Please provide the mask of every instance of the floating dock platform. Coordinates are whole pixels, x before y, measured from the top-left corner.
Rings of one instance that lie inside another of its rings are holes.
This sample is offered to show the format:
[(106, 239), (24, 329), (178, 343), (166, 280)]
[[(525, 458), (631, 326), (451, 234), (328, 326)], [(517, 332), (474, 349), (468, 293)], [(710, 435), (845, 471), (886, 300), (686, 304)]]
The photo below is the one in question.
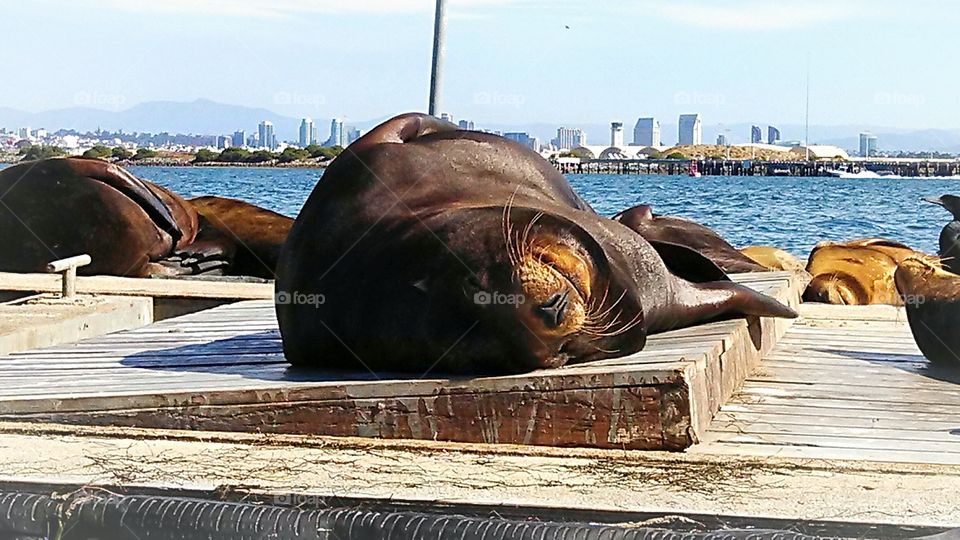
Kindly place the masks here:
[[(456, 379), (428, 373), (419, 378), (381, 373), (350, 373), (295, 369), (284, 360), (273, 302), (260, 300), (239, 302), (68, 345), (16, 353), (0, 362), (0, 376), (10, 384), (0, 391), (0, 419), (101, 425), (432, 440), (457, 442), (659, 450), (681, 450), (702, 440), (712, 418), (785, 331), (790, 321), (758, 318), (719, 322), (652, 336), (644, 350), (631, 356), (512, 376)], [(787, 272), (737, 276), (739, 281), (796, 307), (800, 294), (798, 280)]]
[[(743, 320), (721, 322), (654, 336), (645, 351), (629, 357), (510, 377), (422, 379), (291, 370), (283, 360), (270, 301), (243, 301), (77, 342), (0, 356), (0, 479), (0, 493), (126, 493), (251, 502), (271, 507), (328, 508), (337, 505), (432, 510), (523, 519), (578, 519), (609, 524), (671, 518), (863, 538), (912, 538), (960, 527), (960, 506), (955, 495), (960, 478), (960, 370), (932, 369), (914, 344), (903, 309), (884, 306), (849, 307), (803, 304), (797, 321)], [(788, 273), (735, 276), (740, 281), (796, 305), (800, 285)]]

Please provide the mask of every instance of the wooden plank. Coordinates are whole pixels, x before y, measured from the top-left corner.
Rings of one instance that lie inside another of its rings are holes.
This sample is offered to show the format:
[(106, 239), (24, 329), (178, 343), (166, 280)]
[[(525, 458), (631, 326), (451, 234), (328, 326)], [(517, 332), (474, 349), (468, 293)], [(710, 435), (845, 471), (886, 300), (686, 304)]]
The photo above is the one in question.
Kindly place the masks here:
[[(235, 281), (196, 280), (184, 279), (153, 279), (106, 276), (79, 276), (76, 281), (78, 294), (100, 294), (126, 296), (172, 297), (181, 298), (224, 298), (240, 300), (253, 299), (273, 299), (273, 283), (250, 283)], [(27, 274), (0, 272), (0, 290), (11, 291), (60, 292), (60, 276), (48, 274)]]
[(463, 442), (523, 444), (628, 449), (681, 449), (691, 445), (687, 391), (683, 384), (618, 388), (568, 389), (561, 391), (538, 391), (526, 390), (492, 393), (443, 394), (436, 396), (371, 399), (275, 402), (269, 408), (258, 404), (223, 406), (207, 405), (129, 410), (81, 412), (68, 415), (45, 413), (20, 417), (33, 420), (119, 426), (146, 426), (171, 429), (202, 429), (270, 433), (309, 433), (336, 436), (355, 436), (389, 438), (409, 438)]
[(960, 371), (931, 367), (918, 351), (901, 310), (887, 306), (801, 306), (802, 318), (788, 331), (718, 415), (705, 436), (705, 443), (689, 451), (700, 453), (791, 456), (821, 459), (893, 460), (928, 463), (960, 463)]

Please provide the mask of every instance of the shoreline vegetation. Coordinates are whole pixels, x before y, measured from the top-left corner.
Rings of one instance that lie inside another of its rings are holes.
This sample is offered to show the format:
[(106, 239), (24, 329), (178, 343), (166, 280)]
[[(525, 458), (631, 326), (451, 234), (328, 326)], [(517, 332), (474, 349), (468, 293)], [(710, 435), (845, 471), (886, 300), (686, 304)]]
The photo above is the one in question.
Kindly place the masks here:
[[(80, 157), (106, 160), (125, 166), (171, 166), (190, 167), (195, 166), (218, 167), (277, 167), (324, 168), (343, 150), (340, 146), (330, 147), (322, 147), (318, 145), (311, 145), (305, 148), (288, 147), (281, 152), (274, 152), (264, 149), (251, 150), (233, 147), (218, 152), (208, 149), (202, 149), (194, 153), (163, 151), (141, 148), (134, 152), (122, 147), (95, 146), (82, 153)], [(21, 148), (18, 154), (0, 155), (0, 163), (13, 163), (66, 156), (70, 153), (56, 146), (29, 145)]]
[[(686, 174), (693, 163), (704, 176), (831, 176), (834, 171), (854, 172), (866, 169), (866, 163), (837, 157), (806, 159), (802, 152), (738, 148), (710, 145), (678, 146), (646, 155), (645, 159), (620, 160), (614, 159), (591, 159), (571, 151), (562, 152), (550, 162), (564, 173), (664, 174), (669, 175)], [(204, 148), (193, 153), (139, 148), (135, 152), (123, 147), (112, 147), (97, 145), (83, 152), (80, 157), (106, 160), (122, 166), (214, 167), (306, 168), (325, 169), (333, 159), (344, 150), (340, 146), (328, 147), (310, 145), (305, 148), (289, 147), (280, 152), (232, 147), (219, 151)], [(870, 165), (896, 177), (947, 177), (960, 175), (960, 158), (932, 155), (928, 158), (889, 158), (883, 163), (877, 162)], [(68, 151), (55, 146), (28, 145), (21, 148), (17, 154), (0, 154), (0, 164), (36, 160), (70, 155)]]

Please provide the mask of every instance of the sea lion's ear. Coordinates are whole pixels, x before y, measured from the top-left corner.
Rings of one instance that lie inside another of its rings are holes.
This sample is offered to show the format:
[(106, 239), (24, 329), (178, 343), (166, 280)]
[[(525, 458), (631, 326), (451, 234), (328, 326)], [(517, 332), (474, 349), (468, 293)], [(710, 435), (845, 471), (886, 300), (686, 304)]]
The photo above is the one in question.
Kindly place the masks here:
[(696, 251), (685, 246), (668, 242), (647, 240), (656, 251), (672, 274), (688, 281), (696, 283), (701, 283), (717, 281), (729, 281), (729, 278), (723, 270), (708, 258)]
[(433, 116), (420, 113), (406, 113), (398, 116), (378, 126), (358, 139), (348, 147), (353, 153), (358, 153), (378, 144), (385, 143), (404, 143), (413, 141), (425, 135), (442, 132), (455, 131), (459, 128), (453, 124)]

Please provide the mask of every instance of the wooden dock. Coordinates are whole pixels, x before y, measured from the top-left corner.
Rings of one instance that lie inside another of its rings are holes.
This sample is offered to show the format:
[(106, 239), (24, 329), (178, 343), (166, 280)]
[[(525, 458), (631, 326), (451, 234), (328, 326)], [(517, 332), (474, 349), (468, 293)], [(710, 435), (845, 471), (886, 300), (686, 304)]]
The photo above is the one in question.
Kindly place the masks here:
[(35, 294), (0, 303), (0, 357), (15, 352), (68, 343), (112, 332), (145, 326), (153, 321), (153, 304), (151, 299), (142, 297), (96, 296), (83, 295), (68, 299), (52, 294)]
[[(103, 425), (436, 440), (478, 443), (497, 443), (632, 449), (683, 449), (701, 440), (716, 412), (786, 329), (789, 321), (768, 319), (725, 321), (653, 336), (644, 351), (627, 357), (514, 376), (458, 379), (434, 375), (421, 379), (387, 374), (306, 371), (291, 369), (284, 360), (272, 301), (245, 301), (65, 346), (16, 353), (0, 362), (0, 375), (7, 383), (0, 391), (2, 419)], [(739, 281), (796, 306), (801, 286), (788, 272), (736, 276)]]
[(801, 308), (802, 319), (794, 324), (716, 417), (705, 438), (692, 452), (711, 454), (792, 457), (801, 458), (960, 465), (960, 368), (932, 368), (914, 343), (903, 308), (888, 306), (839, 306), (804, 304)]

